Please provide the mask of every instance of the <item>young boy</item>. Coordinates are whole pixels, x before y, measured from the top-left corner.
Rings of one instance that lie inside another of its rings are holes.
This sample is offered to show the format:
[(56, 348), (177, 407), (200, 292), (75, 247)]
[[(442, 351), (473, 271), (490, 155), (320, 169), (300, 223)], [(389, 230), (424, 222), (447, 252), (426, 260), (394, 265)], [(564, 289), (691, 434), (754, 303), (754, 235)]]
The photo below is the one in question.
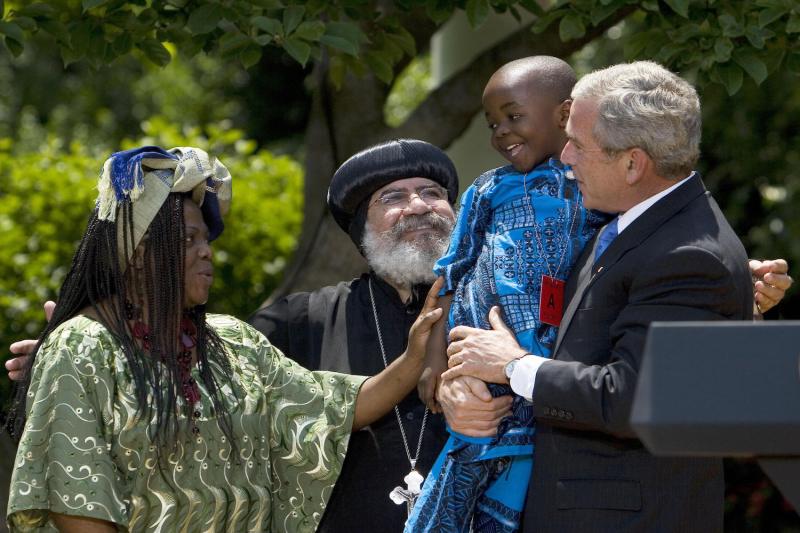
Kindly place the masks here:
[[(460, 211), (447, 254), (439, 260), (434, 270), (446, 279), (440, 304), (448, 314), (448, 330), (460, 325), (489, 329), (488, 314), (492, 306), (499, 305), (522, 347), (535, 354), (550, 356), (562, 313), (564, 283), (582, 248), (608, 219), (583, 208), (580, 191), (568, 168), (557, 160), (566, 142), (565, 129), (570, 107), (570, 93), (577, 77), (568, 63), (554, 57), (536, 56), (509, 62), (493, 74), (485, 88), (482, 101), (491, 136), (491, 145), (511, 164), (482, 174), (462, 196)], [(479, 439), (452, 434), (427, 479), (406, 525), (406, 532), (517, 531), (532, 467), (534, 430), (531, 403), (515, 395), (511, 414), (502, 421), (496, 437)], [(446, 336), (443, 326), (432, 334), (421, 391), (427, 404), (433, 405), (433, 393), (439, 375), (446, 369)], [(489, 385), (493, 396), (512, 394), (509, 386)]]

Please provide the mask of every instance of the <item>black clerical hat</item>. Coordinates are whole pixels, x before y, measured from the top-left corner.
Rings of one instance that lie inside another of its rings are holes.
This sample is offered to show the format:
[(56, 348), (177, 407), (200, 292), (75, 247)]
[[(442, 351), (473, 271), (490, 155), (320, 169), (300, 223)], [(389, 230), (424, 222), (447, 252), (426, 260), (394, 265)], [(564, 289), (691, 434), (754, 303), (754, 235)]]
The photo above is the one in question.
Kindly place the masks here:
[(455, 166), (445, 152), (430, 143), (413, 139), (400, 139), (386, 142), (365, 149), (353, 155), (340, 166), (332, 177), (327, 196), (328, 207), (339, 226), (348, 233), (355, 244), (360, 248), (366, 219), (367, 201), (375, 191), (396, 180), (417, 177), (430, 179), (440, 184), (447, 190), (449, 203), (454, 204), (458, 194), (458, 180)]

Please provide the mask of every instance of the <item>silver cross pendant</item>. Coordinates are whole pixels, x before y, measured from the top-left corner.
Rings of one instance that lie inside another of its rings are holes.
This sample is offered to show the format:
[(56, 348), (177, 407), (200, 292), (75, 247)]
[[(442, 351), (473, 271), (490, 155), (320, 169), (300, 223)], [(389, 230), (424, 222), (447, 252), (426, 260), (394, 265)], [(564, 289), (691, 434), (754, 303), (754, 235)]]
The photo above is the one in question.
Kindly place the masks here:
[(406, 484), (406, 488), (399, 486), (395, 487), (390, 493), (389, 497), (395, 504), (400, 505), (405, 502), (407, 506), (407, 512), (409, 516), (414, 505), (421, 491), (421, 486), (424, 479), (416, 470), (412, 469), (411, 472), (404, 477), (404, 481)]

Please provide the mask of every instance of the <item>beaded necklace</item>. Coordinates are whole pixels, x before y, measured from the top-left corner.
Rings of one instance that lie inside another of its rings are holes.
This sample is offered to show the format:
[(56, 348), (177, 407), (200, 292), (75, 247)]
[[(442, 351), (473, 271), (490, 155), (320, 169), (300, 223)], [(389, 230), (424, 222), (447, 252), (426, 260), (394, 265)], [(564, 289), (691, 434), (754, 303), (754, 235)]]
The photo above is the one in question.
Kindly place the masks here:
[[(189, 415), (191, 431), (196, 436), (199, 432), (197, 421), (201, 415), (197, 405), (201, 398), (199, 388), (196, 381), (191, 375), (192, 359), (192, 350), (197, 344), (197, 329), (195, 323), (185, 314), (181, 320), (178, 338), (180, 350), (176, 358), (178, 365), (178, 375), (181, 385), (181, 393), (190, 411)], [(126, 302), (126, 317), (133, 322), (131, 329), (134, 338), (138, 340), (144, 350), (150, 350), (151, 344), (150, 328), (142, 321), (141, 310), (133, 306), (130, 302)]]

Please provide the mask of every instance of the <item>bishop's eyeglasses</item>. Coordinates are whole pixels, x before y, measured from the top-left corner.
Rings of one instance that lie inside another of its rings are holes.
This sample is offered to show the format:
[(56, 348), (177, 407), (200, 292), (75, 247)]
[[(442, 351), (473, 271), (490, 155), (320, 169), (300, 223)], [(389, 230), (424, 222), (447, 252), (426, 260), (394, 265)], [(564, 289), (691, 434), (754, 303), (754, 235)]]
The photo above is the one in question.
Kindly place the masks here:
[(406, 190), (388, 190), (384, 192), (369, 205), (371, 206), (379, 203), (385, 208), (405, 208), (410, 204), (412, 197), (416, 196), (428, 205), (432, 205), (439, 201), (447, 200), (447, 192), (443, 187), (435, 185), (425, 185), (412, 191)]

